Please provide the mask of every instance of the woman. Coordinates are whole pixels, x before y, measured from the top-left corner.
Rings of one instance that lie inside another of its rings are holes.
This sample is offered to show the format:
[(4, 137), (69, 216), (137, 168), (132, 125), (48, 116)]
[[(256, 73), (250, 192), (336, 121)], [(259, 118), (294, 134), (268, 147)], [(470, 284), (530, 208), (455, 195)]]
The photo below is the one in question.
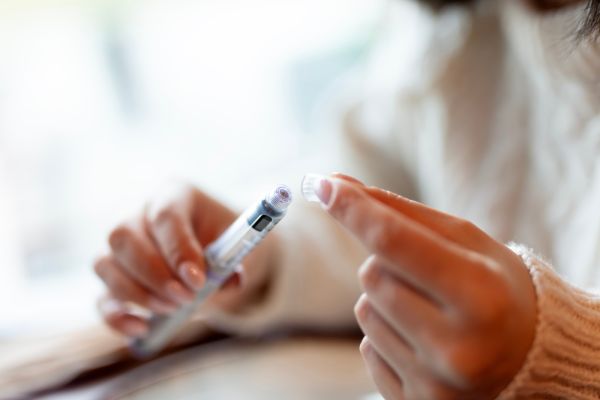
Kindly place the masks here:
[[(388, 399), (547, 398), (598, 398), (600, 391), (600, 301), (587, 291), (600, 282), (600, 1), (539, 0), (535, 1), (508, 0), (499, 2), (424, 1), (420, 4), (397, 0), (390, 9), (392, 26), (399, 41), (385, 44), (383, 64), (393, 66), (398, 76), (393, 85), (378, 87), (345, 115), (346, 162), (355, 177), (429, 204), (430, 208), (340, 174), (323, 177), (315, 191), (323, 206), (290, 213), (290, 219), (247, 260), (244, 279), (230, 282), (208, 305), (208, 320), (218, 328), (235, 333), (257, 333), (280, 327), (302, 325), (325, 329), (351, 327), (357, 322), (366, 335), (360, 350), (381, 393)], [(205, 281), (202, 248), (235, 219), (235, 213), (195, 188), (181, 188), (150, 203), (141, 217), (117, 227), (110, 236), (111, 252), (94, 266), (110, 291), (101, 306), (107, 323), (130, 337), (147, 333), (147, 321), (128, 313), (122, 302), (134, 302), (162, 314), (188, 302)], [(553, 260), (553, 266), (539, 258), (536, 253)]]

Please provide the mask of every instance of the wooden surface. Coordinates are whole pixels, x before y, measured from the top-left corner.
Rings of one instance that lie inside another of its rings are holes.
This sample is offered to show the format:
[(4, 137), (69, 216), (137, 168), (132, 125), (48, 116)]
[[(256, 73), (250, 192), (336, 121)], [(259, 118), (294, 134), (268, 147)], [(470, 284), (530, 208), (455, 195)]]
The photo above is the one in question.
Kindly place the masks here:
[(366, 398), (374, 389), (365, 369), (358, 348), (358, 341), (350, 339), (314, 338), (287, 338), (254, 342), (229, 339), (188, 349), (138, 366), (121, 373), (88, 383), (81, 387), (73, 388), (44, 396), (45, 400), (68, 399), (208, 399), (214, 400), (229, 399), (284, 399), (288, 400), (305, 399), (349, 400)]

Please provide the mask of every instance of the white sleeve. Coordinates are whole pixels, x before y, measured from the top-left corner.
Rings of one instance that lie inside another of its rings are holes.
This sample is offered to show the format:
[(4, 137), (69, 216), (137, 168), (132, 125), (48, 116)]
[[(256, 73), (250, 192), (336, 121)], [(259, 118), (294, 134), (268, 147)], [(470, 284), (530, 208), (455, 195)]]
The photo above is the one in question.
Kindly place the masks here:
[[(277, 248), (279, 252), (274, 258), (273, 265), (269, 266), (270, 276), (266, 294), (253, 304), (249, 304), (233, 313), (220, 313), (211, 309), (208, 317), (211, 325), (220, 330), (237, 334), (257, 334), (282, 328), (299, 327), (323, 330), (353, 329), (357, 327), (353, 313), (353, 307), (360, 294), (357, 272), (358, 268), (368, 255), (365, 248), (317, 205), (310, 204), (299, 198), (286, 217), (276, 229), (278, 240)], [(407, 195), (413, 195), (410, 176), (393, 157), (389, 150), (394, 143), (391, 135), (378, 135), (376, 141), (357, 126), (354, 120), (360, 113), (361, 108), (357, 106), (346, 114), (340, 147), (344, 155), (341, 171), (351, 174), (368, 183)]]
[[(415, 94), (432, 83), (422, 77), (426, 74), (433, 80), (437, 72), (435, 66), (442, 68), (453, 49), (449, 50), (444, 47), (432, 54), (430, 44), (438, 41), (440, 36), (456, 35), (454, 42), (460, 42), (464, 33), (461, 28), (465, 15), (452, 13), (435, 19), (444, 19), (441, 30), (433, 27), (438, 26), (431, 13), (409, 1), (397, 1), (394, 15), (406, 23), (400, 25), (396, 17), (388, 21), (392, 26), (406, 27), (414, 33), (422, 27), (426, 33), (420, 43), (409, 43), (413, 49), (402, 53), (403, 42), (415, 40), (414, 34), (405, 40), (406, 32), (392, 33), (392, 48), (384, 48), (381, 53), (400, 56), (393, 65), (409, 65), (399, 72), (406, 79), (393, 82), (388, 86), (366, 84), (370, 90), (350, 90), (342, 93), (343, 97), (331, 113), (341, 116), (331, 128), (341, 132), (333, 143), (322, 144), (325, 150), (324, 158), (335, 158), (332, 154), (341, 154), (333, 169), (355, 176), (370, 185), (378, 186), (409, 197), (419, 199), (415, 187), (416, 142), (415, 137), (419, 121), (423, 119), (423, 93)], [(304, 204), (293, 208), (277, 230), (280, 239), (279, 252), (273, 265), (267, 292), (260, 300), (234, 313), (211, 315), (210, 322), (219, 329), (234, 333), (254, 334), (285, 327), (307, 327), (315, 329), (342, 329), (356, 326), (352, 309), (360, 293), (356, 271), (367, 255), (365, 248), (317, 206)], [(375, 60), (375, 64), (391, 65), (386, 57), (382, 60)], [(376, 68), (370, 75), (381, 76), (382, 72)], [(413, 76), (421, 76), (416, 88)], [(423, 62), (432, 59), (433, 64)]]

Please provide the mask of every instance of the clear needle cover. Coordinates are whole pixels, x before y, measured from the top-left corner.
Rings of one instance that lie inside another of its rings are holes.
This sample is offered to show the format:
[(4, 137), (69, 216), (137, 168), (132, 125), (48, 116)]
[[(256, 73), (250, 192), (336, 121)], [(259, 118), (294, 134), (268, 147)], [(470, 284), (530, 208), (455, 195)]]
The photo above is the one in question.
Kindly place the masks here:
[(317, 191), (319, 188), (323, 179), (322, 175), (314, 174), (310, 174), (310, 173), (305, 175), (302, 181), (301, 186), (301, 192), (303, 196), (307, 201), (312, 202), (321, 202), (317, 195)]

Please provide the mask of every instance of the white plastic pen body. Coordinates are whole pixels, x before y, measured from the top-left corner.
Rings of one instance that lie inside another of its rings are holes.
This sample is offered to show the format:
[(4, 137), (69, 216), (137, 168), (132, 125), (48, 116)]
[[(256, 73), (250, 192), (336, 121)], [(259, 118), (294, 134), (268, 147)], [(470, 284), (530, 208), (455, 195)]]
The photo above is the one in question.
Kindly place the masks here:
[(207, 268), (207, 278), (205, 286), (197, 292), (193, 302), (182, 307), (169, 316), (153, 316), (150, 321), (150, 331), (145, 337), (134, 340), (130, 346), (134, 355), (140, 358), (148, 358), (158, 353), (165, 348), (198, 307), (226, 281), (235, 271), (245, 257), (253, 250), (284, 217), (292, 200), (291, 190), (287, 186), (279, 185), (258, 202), (249, 208), (217, 239), (205, 249), (205, 256)]

